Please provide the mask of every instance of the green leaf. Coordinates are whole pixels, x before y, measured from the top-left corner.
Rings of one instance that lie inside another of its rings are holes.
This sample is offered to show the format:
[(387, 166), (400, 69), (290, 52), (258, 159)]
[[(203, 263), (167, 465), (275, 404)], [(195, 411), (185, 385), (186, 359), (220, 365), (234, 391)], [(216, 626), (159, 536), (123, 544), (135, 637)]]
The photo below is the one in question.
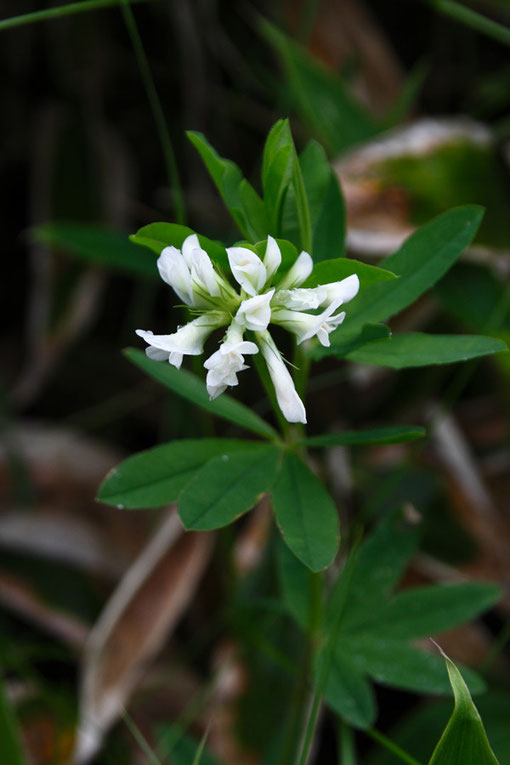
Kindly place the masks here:
[(8, 765), (24, 765), (25, 761), (17, 724), (14, 716), (6, 697), (2, 679), (0, 676), (0, 761)]
[(274, 480), (281, 455), (281, 451), (278, 447), (260, 444), (236, 454), (224, 455), (212, 459), (201, 468), (183, 490), (179, 502), (179, 514), (186, 530), (210, 530), (225, 526), (253, 507), (265, 492), (269, 490)]
[[(403, 573), (418, 545), (420, 531), (418, 524), (409, 522), (402, 510), (387, 514), (359, 549), (355, 569), (351, 579), (343, 621), (343, 629), (354, 629), (354, 625), (364, 621), (367, 611), (378, 610), (382, 607)], [(328, 620), (334, 619), (334, 614), (326, 611)]]
[(467, 686), (457, 667), (447, 656), (443, 654), (446, 664), (451, 685), (454, 693), (455, 701), (454, 711), (442, 736), (434, 751), (429, 765), (498, 765), (498, 761), (491, 748), (480, 716), (473, 702)]
[(341, 78), (336, 74), (328, 70), (301, 47), (292, 41), (274, 26), (266, 21), (261, 21), (261, 32), (278, 54), (283, 64), (287, 81), (287, 92), (300, 116), (308, 125), (312, 134), (318, 137), (321, 142), (326, 145), (331, 154), (336, 155), (356, 144), (362, 143), (376, 134), (380, 129), (376, 122), (366, 110), (349, 92)]
[[(232, 161), (221, 158), (215, 150), (201, 133), (193, 131), (187, 131), (187, 136), (199, 153), (232, 216), (241, 232), (248, 240), (255, 242), (267, 236), (270, 232), (268, 223), (261, 207), (262, 203), (256, 192), (244, 178), (240, 169)], [(256, 214), (252, 219), (253, 205), (256, 205)]]
[(347, 358), (353, 361), (398, 369), (453, 363), (480, 357), (508, 350), (506, 344), (500, 340), (495, 338), (473, 335), (430, 335), (423, 333), (407, 333), (369, 343), (348, 354)]
[(306, 352), (312, 359), (319, 360), (328, 356), (334, 355), (338, 358), (343, 358), (348, 354), (360, 348), (373, 341), (389, 337), (391, 333), (389, 327), (384, 324), (367, 324), (360, 327), (354, 327), (354, 329), (346, 328), (341, 335), (335, 333), (335, 344), (331, 346), (326, 347), (316, 342), (311, 343)]
[[(472, 241), (480, 224), (483, 214), (482, 208), (473, 205), (452, 209), (438, 216), (420, 228), (406, 240), (399, 250), (384, 261), (385, 268), (401, 278), (388, 282), (374, 283), (363, 290), (349, 303), (345, 325), (349, 328), (369, 322), (377, 322), (391, 317), (410, 305), (423, 293), (434, 285), (448, 270)], [(342, 328), (331, 334), (332, 345), (335, 343), (335, 335), (341, 336)]]
[(389, 426), (386, 427), (355, 431), (346, 431), (338, 433), (327, 434), (306, 438), (299, 442), (309, 447), (325, 447), (337, 445), (372, 445), (402, 443), (415, 440), (426, 436), (426, 432), (425, 428), (417, 426)]
[(300, 560), (313, 571), (319, 571), (328, 567), (335, 556), (339, 546), (339, 528), (337, 511), (334, 503), (321, 482), (295, 454), (289, 453), (285, 456), (271, 495), (277, 523), (287, 545)]
[(357, 274), (360, 281), (360, 290), (364, 290), (370, 285), (381, 281), (385, 282), (396, 279), (395, 274), (387, 270), (366, 264), (350, 258), (333, 258), (335, 259), (325, 260), (316, 264), (311, 275), (302, 286), (308, 288), (342, 280), (353, 274)]
[[(342, 635), (336, 646), (337, 653), (344, 658), (348, 657), (353, 667), (366, 674), (378, 683), (423, 693), (449, 693), (450, 689), (440, 657), (412, 646), (403, 641), (387, 639), (382, 634), (357, 634), (353, 637)], [(485, 686), (480, 677), (465, 667), (463, 670), (474, 693), (484, 691)]]
[(231, 454), (251, 446), (254, 442), (229, 439), (202, 439), (186, 439), (158, 446), (131, 456), (111, 471), (101, 485), (97, 499), (108, 504), (130, 509), (139, 508), (160, 507), (177, 500), (181, 491), (199, 469), (212, 458), (218, 455)]
[(493, 605), (501, 596), (501, 591), (497, 586), (479, 582), (468, 582), (459, 584), (446, 584), (408, 589), (396, 594), (375, 618), (368, 612), (365, 624), (359, 622), (356, 629), (360, 631), (381, 631), (389, 639), (412, 639), (432, 636), (452, 628), (456, 625), (468, 621)]
[(205, 384), (195, 375), (185, 370), (179, 370), (165, 362), (160, 362), (149, 359), (144, 352), (137, 349), (129, 348), (124, 351), (125, 356), (153, 378), (184, 398), (193, 402), (211, 413), (267, 438), (275, 438), (277, 435), (273, 428), (246, 406), (224, 394), (216, 399), (210, 401)]
[[(325, 699), (332, 709), (351, 725), (356, 728), (364, 729), (372, 725), (376, 717), (377, 710), (374, 693), (371, 685), (366, 676), (354, 667), (348, 657), (344, 658), (337, 652), (335, 652), (328, 674), (324, 694)], [(316, 674), (318, 677), (320, 670), (320, 662)]]
[(307, 145), (299, 158), (304, 185), (309, 206), (312, 232), (312, 245), (311, 254), (315, 263), (335, 258), (342, 258), (345, 254), (346, 210), (338, 179), (328, 160), (325, 152), (320, 144), (312, 140)]
[(96, 225), (63, 221), (43, 224), (31, 230), (36, 241), (69, 253), (89, 263), (119, 270), (140, 277), (158, 277), (155, 257), (144, 249), (129, 241), (128, 236), (117, 231)]
[[(178, 224), (163, 222), (157, 222), (145, 226), (138, 230), (136, 234), (129, 236), (130, 240), (136, 244), (141, 245), (151, 250), (159, 255), (166, 246), (173, 246), (181, 250), (184, 240), (195, 232), (190, 228), (186, 226)], [(197, 236), (202, 247), (209, 255), (213, 261), (223, 269), (229, 269), (228, 259), (225, 247), (222, 245), (201, 235)]]

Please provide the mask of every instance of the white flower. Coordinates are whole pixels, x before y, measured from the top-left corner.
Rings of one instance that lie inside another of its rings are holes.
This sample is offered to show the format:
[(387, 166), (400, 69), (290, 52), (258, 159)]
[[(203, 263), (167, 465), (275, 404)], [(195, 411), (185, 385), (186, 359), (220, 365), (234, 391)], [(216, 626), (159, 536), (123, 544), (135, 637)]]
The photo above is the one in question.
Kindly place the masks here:
[(325, 292), (325, 296), (319, 305), (324, 305), (334, 303), (339, 306), (353, 299), (358, 294), (360, 283), (357, 274), (353, 274), (343, 280), (327, 284), (317, 288)]
[[(178, 329), (175, 333), (168, 335), (154, 335), (152, 331), (136, 330), (136, 334), (143, 338), (149, 345), (158, 350), (169, 354), (169, 362), (175, 366), (180, 367), (184, 355), (200, 355), (203, 351), (203, 345), (206, 339), (213, 330), (228, 323), (229, 319), (228, 314), (221, 312), (208, 312)], [(155, 358), (154, 350), (147, 354), (152, 358)], [(155, 354), (161, 358), (161, 354)]]
[(293, 380), (268, 330), (256, 334), (257, 339), (268, 368), (269, 373), (274, 387), (279, 407), (288, 422), (299, 423), (306, 424), (306, 412), (303, 404), (296, 391)]
[(274, 296), (273, 305), (300, 311), (316, 309), (327, 301), (327, 288), (329, 285), (309, 289), (299, 288), (288, 290), (278, 290)]
[(330, 346), (329, 334), (342, 323), (345, 317), (345, 312), (334, 314), (340, 303), (332, 303), (327, 309), (320, 314), (316, 315), (284, 309), (273, 309), (272, 318), (273, 323), (280, 324), (297, 336), (298, 345), (316, 335), (323, 346)]
[(163, 249), (157, 261), (157, 265), (161, 278), (172, 287), (180, 299), (186, 304), (190, 306), (195, 305), (192, 289), (191, 274), (188, 266), (180, 251), (172, 246)]
[(273, 289), (266, 293), (250, 298), (242, 302), (237, 312), (236, 317), (237, 322), (248, 329), (256, 331), (261, 331), (266, 329), (271, 319), (271, 310), (270, 303), (275, 290)]
[(256, 354), (259, 349), (255, 343), (243, 340), (243, 329), (233, 322), (228, 329), (224, 340), (219, 349), (204, 362), (204, 366), (208, 371), (206, 382), (207, 390), (212, 400), (225, 391), (228, 386), (234, 386), (238, 384), (237, 373), (248, 368), (244, 363), (244, 354)]
[(255, 296), (264, 286), (267, 280), (267, 273), (266, 268), (258, 255), (251, 250), (243, 247), (234, 247), (226, 249), (231, 270), (234, 277), (246, 293), (251, 296)]
[(276, 272), (280, 265), (282, 260), (281, 252), (277, 243), (274, 238), (268, 235), (266, 249), (263, 263), (266, 269), (267, 281), (271, 279)]
[(302, 251), (293, 265), (278, 285), (279, 289), (292, 289), (301, 285), (306, 280), (313, 270), (313, 261), (310, 255), (304, 251)]

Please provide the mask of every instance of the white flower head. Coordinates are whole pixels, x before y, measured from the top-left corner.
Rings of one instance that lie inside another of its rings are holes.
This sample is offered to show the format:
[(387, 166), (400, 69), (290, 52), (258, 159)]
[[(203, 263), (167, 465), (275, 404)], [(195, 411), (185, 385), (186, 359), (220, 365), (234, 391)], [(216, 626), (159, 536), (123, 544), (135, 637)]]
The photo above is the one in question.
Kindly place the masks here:
[(275, 290), (273, 289), (262, 295), (257, 295), (242, 302), (237, 312), (236, 317), (237, 322), (248, 329), (256, 331), (261, 331), (266, 329), (271, 319), (271, 310), (270, 303)]
[(256, 335), (270, 375), (275, 391), (279, 407), (288, 422), (306, 424), (306, 413), (304, 405), (297, 393), (295, 387), (293, 380), (270, 334), (267, 330)]
[[(316, 336), (325, 347), (330, 345), (330, 333), (342, 323), (346, 314), (337, 310), (353, 298), (359, 290), (359, 278), (354, 274), (340, 281), (309, 288), (301, 286), (312, 272), (313, 262), (309, 254), (303, 251), (282, 279), (275, 278), (282, 261), (282, 255), (275, 238), (268, 236), (263, 260), (251, 249), (240, 246), (227, 249), (228, 260), (233, 278), (237, 284), (236, 289), (225, 278), (202, 247), (196, 234), (192, 234), (183, 241), (181, 250), (171, 246), (163, 249), (157, 263), (161, 278), (171, 286), (181, 301), (193, 309), (198, 316), (169, 335), (155, 335), (151, 331), (137, 330), (137, 334), (147, 342), (146, 354), (154, 361), (166, 361), (180, 368), (184, 355), (200, 355), (203, 351), (205, 342), (214, 330), (222, 326), (229, 325), (221, 345), (205, 361), (207, 391), (212, 399), (224, 392), (227, 387), (238, 385), (238, 373), (246, 369), (245, 356), (262, 351), (282, 413), (289, 422), (306, 423), (305, 407), (297, 393), (290, 373), (267, 329), (270, 323), (279, 325), (296, 335), (298, 344)], [(244, 339), (245, 331), (253, 331), (256, 342)]]
[(238, 385), (237, 374), (249, 367), (244, 364), (244, 355), (258, 353), (258, 348), (255, 343), (243, 340), (243, 329), (233, 322), (228, 329), (224, 340), (219, 349), (204, 362), (204, 367), (208, 370), (206, 385), (210, 398), (213, 399), (225, 391), (228, 386)]
[(246, 293), (251, 296), (257, 295), (267, 282), (267, 273), (266, 268), (257, 254), (248, 248), (239, 246), (226, 249), (230, 266), (234, 278)]

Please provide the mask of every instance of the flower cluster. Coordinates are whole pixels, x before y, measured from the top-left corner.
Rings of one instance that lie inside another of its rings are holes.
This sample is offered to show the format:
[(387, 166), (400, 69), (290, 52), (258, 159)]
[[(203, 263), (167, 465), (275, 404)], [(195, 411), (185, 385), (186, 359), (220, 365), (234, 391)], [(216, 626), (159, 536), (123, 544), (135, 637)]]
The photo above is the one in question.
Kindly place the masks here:
[[(206, 384), (210, 397), (214, 398), (238, 383), (237, 374), (247, 368), (244, 356), (261, 352), (267, 365), (281, 411), (289, 422), (306, 422), (305, 408), (297, 393), (291, 376), (267, 328), (270, 323), (279, 325), (296, 335), (298, 344), (316, 336), (323, 346), (330, 345), (329, 334), (345, 319), (345, 312), (336, 311), (358, 293), (359, 279), (355, 274), (340, 281), (308, 289), (300, 287), (313, 271), (313, 261), (309, 254), (303, 251), (290, 269), (278, 279), (278, 271), (282, 258), (277, 242), (269, 235), (263, 260), (249, 248), (239, 246), (226, 249), (232, 274), (240, 289), (238, 293), (215, 267), (208, 255), (201, 247), (197, 236), (193, 233), (184, 240), (181, 251), (172, 246), (164, 248), (157, 262), (161, 278), (172, 287), (180, 299), (198, 316), (171, 335), (154, 335), (151, 331), (137, 330), (137, 334), (149, 344), (146, 353), (152, 359), (165, 360), (177, 367), (181, 365), (184, 355), (201, 355), (206, 338), (217, 328), (229, 325), (219, 348), (204, 363), (207, 373)], [(246, 330), (252, 330), (255, 342), (243, 339)]]

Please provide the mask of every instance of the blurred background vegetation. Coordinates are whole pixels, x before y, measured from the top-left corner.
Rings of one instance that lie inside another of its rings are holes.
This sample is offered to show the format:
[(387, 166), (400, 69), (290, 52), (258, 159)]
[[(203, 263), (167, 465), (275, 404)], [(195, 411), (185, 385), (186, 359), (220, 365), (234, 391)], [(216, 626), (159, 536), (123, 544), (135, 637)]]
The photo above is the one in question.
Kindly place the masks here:
[[(1, 347), (0, 568), (0, 638), (7, 696), (15, 710), (32, 763), (68, 763), (78, 725), (112, 693), (129, 700), (129, 717), (115, 724), (96, 758), (97, 763), (144, 762), (142, 735), (166, 762), (189, 763), (213, 713), (210, 747), (224, 763), (272, 762), (269, 743), (292, 696), (292, 671), (301, 646), (289, 622), (271, 608), (278, 586), (264, 507), (236, 529), (218, 534), (214, 546), (188, 546), (174, 529), (167, 533), (168, 560), (152, 556), (130, 597), (133, 605), (102, 655), (82, 649), (109, 596), (119, 588), (165, 514), (160, 510), (125, 514), (93, 503), (97, 487), (106, 472), (123, 456), (163, 440), (231, 431), (142, 377), (120, 354), (139, 326), (170, 332), (172, 300), (163, 284), (139, 275), (139, 251), (126, 237), (145, 223), (169, 219), (230, 244), (239, 237), (184, 130), (201, 130), (222, 156), (235, 160), (257, 187), (262, 140), (276, 119), (289, 115), (298, 148), (312, 136), (322, 143), (339, 174), (346, 198), (349, 254), (376, 263), (394, 250), (415, 225), (456, 204), (481, 203), (488, 209), (476, 244), (431, 293), (397, 319), (399, 328), (486, 333), (510, 340), (510, 58), (503, 26), (510, 27), (510, 13), (505, 0), (473, 0), (469, 7), (495, 23), (481, 32), (475, 16), (453, 18), (449, 4), (400, 0), (206, 1), (157, 0), (132, 4), (132, 14), (116, 6), (0, 30), (2, 85), (0, 161), (3, 182), (4, 276), (0, 281), (3, 328)], [(477, 701), (500, 762), (510, 763), (507, 637), (509, 633), (509, 364), (502, 356), (462, 366), (399, 372), (322, 361), (310, 391), (310, 418), (318, 430), (404, 422), (426, 423), (431, 433), (425, 445), (331, 450), (325, 474), (340, 505), (345, 526), (405, 502), (420, 516), (424, 531), (421, 550), (406, 574), (404, 585), (456, 580), (467, 576), (500, 583), (507, 588), (502, 602), (480, 622), (440, 637), (447, 653), (484, 673), (491, 691)], [(380, 730), (399, 725), (401, 740), (417, 758), (427, 757), (448, 714), (449, 704), (379, 687)], [(335, 762), (336, 723), (324, 717), (316, 762)], [(238, 395), (264, 415), (270, 411), (255, 378), (241, 384)], [(359, 735), (363, 762), (390, 763), (368, 737)], [(31, 2), (3, 0), (2, 18), (42, 9)], [(188, 590), (178, 593), (181, 570), (188, 572)], [(79, 681), (93, 676), (93, 692)]]

